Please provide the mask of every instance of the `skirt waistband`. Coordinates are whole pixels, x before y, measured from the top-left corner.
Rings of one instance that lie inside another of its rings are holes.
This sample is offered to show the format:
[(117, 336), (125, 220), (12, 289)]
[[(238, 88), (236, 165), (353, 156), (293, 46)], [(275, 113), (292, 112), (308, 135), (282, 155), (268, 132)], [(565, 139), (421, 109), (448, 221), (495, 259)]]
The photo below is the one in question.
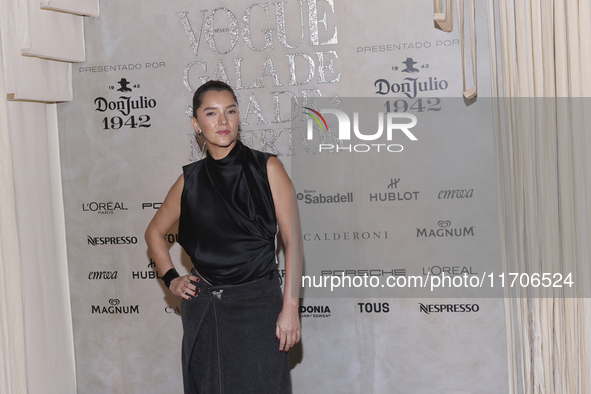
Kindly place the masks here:
[(192, 274), (200, 278), (198, 285), (198, 287), (202, 289), (200, 295), (204, 293), (221, 300), (226, 299), (240, 298), (243, 297), (257, 294), (280, 286), (276, 270), (272, 271), (264, 277), (246, 283), (234, 285), (211, 285), (205, 281), (193, 267)]

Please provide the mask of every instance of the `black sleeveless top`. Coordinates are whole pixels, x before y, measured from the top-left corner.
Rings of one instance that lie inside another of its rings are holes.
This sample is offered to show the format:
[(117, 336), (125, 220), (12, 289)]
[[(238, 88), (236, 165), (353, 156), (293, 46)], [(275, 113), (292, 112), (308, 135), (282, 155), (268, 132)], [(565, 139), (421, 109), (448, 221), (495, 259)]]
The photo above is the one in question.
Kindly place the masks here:
[(245, 283), (267, 275), (276, 268), (275, 239), (278, 230), (273, 200), (267, 174), (267, 161), (272, 154), (252, 150), (238, 141), (227, 156), (219, 160), (215, 160), (209, 156), (202, 160), (183, 167), (184, 185), (181, 200), (178, 241), (190, 257), (195, 267), (204, 279), (214, 285)]

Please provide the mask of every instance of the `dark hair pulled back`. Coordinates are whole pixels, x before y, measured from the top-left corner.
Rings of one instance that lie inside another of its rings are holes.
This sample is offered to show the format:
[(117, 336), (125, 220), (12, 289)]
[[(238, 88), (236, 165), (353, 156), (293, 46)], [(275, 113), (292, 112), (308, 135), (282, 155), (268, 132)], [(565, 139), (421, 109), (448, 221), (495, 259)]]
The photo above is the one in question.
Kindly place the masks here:
[(193, 113), (193, 117), (197, 117), (196, 112), (197, 110), (202, 104), (203, 99), (206, 93), (210, 91), (227, 91), (231, 93), (234, 100), (238, 103), (237, 98), (232, 88), (227, 84), (221, 81), (217, 80), (210, 80), (200, 86), (194, 94), (192, 102)]

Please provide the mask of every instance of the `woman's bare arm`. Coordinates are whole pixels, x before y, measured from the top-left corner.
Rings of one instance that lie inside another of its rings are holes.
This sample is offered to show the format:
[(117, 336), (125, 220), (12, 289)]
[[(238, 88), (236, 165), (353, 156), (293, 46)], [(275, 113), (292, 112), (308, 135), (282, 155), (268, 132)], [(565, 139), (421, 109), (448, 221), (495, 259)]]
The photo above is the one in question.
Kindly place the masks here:
[(295, 343), (299, 342), (301, 335), (299, 315), (299, 292), (302, 272), (303, 258), (303, 246), (297, 202), (294, 188), (280, 161), (274, 157), (270, 157), (267, 163), (267, 171), (279, 227), (285, 247), (285, 274), (283, 308), (278, 318), (276, 333), (280, 341), (280, 351), (288, 351)]
[[(177, 180), (168, 193), (165, 199), (147, 228), (145, 234), (145, 238), (149, 251), (150, 255), (154, 261), (157, 269), (160, 273), (164, 274), (169, 270), (174, 268), (165, 236), (180, 217), (180, 207), (181, 197), (184, 185), (184, 177), (182, 174)], [(189, 275), (172, 280), (170, 284), (170, 290), (176, 295), (181, 296), (186, 299), (191, 299), (190, 295), (197, 296), (195, 292), (196, 288), (190, 281), (199, 281), (197, 277), (190, 275)]]

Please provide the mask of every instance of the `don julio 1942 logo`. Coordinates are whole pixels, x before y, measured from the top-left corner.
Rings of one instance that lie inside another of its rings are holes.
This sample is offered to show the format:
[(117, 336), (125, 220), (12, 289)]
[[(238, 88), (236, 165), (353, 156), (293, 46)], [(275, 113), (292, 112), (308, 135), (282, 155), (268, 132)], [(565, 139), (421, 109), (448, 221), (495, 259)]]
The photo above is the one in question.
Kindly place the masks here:
[[(119, 86), (116, 90), (120, 95), (113, 99), (102, 97), (95, 98), (94, 102), (96, 111), (107, 114), (101, 121), (103, 130), (118, 130), (123, 128), (136, 129), (147, 128), (151, 127), (151, 117), (146, 113), (157, 105), (156, 100), (142, 95), (135, 97), (132, 93), (134, 89), (141, 89), (140, 83), (133, 84), (125, 78), (121, 78), (118, 82)], [(108, 90), (115, 90), (115, 85), (111, 85)], [(136, 113), (141, 110), (140, 114)]]

